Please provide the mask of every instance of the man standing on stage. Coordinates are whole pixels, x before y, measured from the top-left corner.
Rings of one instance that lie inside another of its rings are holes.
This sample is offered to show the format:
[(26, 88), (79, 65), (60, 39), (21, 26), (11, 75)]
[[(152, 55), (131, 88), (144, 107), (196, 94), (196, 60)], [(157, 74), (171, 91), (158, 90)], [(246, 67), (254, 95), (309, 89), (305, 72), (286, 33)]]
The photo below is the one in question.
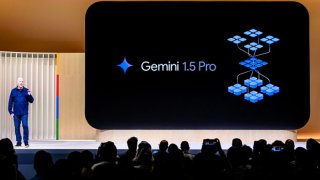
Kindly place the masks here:
[(29, 143), (28, 142), (29, 138), (28, 121), (28, 109), (29, 101), (31, 104), (34, 100), (34, 99), (31, 94), (30, 90), (23, 86), (23, 78), (19, 77), (17, 80), (17, 87), (16, 87), (12, 89), (10, 94), (8, 106), (8, 110), (10, 115), (14, 120), (15, 131), (17, 144), (15, 145), (17, 146), (21, 146), (21, 142), (22, 140), (20, 130), (21, 121), (22, 122), (23, 130), (23, 138), (25, 146), (25, 147), (29, 147)]

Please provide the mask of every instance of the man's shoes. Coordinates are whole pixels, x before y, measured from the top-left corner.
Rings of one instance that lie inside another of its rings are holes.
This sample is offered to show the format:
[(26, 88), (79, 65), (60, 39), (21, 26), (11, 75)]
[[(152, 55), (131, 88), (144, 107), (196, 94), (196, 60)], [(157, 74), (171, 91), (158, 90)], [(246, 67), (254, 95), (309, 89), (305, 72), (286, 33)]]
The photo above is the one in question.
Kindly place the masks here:
[(28, 148), (29, 146), (29, 144), (27, 142), (25, 145), (25, 148)]
[(21, 143), (18, 143), (14, 146), (17, 147), (21, 147)]

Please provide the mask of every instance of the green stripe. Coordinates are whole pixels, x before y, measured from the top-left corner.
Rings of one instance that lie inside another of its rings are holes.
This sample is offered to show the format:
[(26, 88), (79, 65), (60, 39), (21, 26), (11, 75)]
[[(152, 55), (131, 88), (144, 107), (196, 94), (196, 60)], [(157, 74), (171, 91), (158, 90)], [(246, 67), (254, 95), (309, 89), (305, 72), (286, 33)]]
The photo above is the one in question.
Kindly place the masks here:
[(59, 140), (59, 121), (60, 120), (56, 119), (56, 140)]

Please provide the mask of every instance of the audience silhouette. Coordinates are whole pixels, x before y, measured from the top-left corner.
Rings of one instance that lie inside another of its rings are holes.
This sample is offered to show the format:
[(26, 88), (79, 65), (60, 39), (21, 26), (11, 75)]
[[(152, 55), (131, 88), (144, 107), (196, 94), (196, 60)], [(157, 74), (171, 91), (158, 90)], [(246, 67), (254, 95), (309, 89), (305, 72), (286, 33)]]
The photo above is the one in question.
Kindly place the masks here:
[(25, 178), (22, 174), (18, 169), (18, 164), (16, 152), (15, 152), (12, 141), (8, 138), (5, 138), (0, 140), (0, 177), (3, 177), (3, 179), (25, 180)]
[(43, 150), (38, 150), (40, 151), (37, 151), (34, 157), (34, 168), (36, 172), (36, 175), (30, 180), (35, 180), (54, 179), (53, 176), (54, 165), (51, 154)]
[[(233, 138), (231, 147), (225, 151), (221, 148), (220, 139), (204, 139), (202, 145), (200, 152), (194, 154), (190, 153), (190, 147), (188, 141), (181, 141), (180, 148), (174, 143), (170, 143), (166, 140), (160, 141), (158, 150), (153, 150), (149, 142), (141, 141), (138, 145), (138, 138), (133, 136), (127, 140), (128, 150), (122, 154), (118, 154), (117, 146), (112, 141), (102, 142), (94, 155), (90, 150), (76, 151), (69, 153), (66, 159), (59, 159), (54, 163), (53, 159), (50, 153), (44, 150), (40, 150), (35, 153), (33, 164), (36, 174), (31, 180), (51, 180), (55, 179), (59, 180), (72, 179), (88, 180), (111, 179), (150, 180), (150, 179), (177, 180), (181, 179), (186, 180), (211, 179), (224, 180), (224, 179), (237, 180), (270, 180), (291, 179), (295, 180), (306, 179), (313, 179), (320, 176), (320, 144), (316, 140), (311, 138), (306, 141), (306, 148), (302, 147), (295, 147), (294, 140), (288, 139), (284, 142), (279, 140), (269, 143), (264, 139), (254, 141), (252, 148), (242, 143), (241, 139), (237, 138)], [(22, 173), (18, 170), (17, 155), (10, 139), (5, 138), (0, 140), (0, 179), (17, 180), (24, 180), (25, 178)]]

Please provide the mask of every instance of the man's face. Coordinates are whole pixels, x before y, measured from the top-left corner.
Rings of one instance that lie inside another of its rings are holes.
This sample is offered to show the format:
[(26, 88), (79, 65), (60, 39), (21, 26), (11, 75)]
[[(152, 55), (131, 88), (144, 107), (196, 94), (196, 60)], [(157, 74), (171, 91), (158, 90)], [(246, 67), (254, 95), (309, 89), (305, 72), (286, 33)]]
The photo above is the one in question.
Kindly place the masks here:
[(18, 78), (17, 83), (18, 88), (22, 88), (23, 86), (23, 79), (22, 78)]

